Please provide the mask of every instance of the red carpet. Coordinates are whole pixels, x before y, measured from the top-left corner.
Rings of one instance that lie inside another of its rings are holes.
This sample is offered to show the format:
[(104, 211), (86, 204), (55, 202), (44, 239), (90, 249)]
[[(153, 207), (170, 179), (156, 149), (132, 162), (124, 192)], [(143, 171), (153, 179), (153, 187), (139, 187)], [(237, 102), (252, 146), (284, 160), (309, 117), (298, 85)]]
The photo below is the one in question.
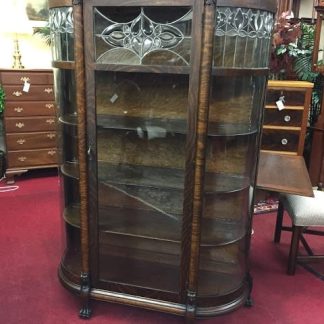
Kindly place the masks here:
[[(1, 219), (0, 238), (1, 271), (0, 276), (0, 323), (9, 324), (64, 324), (85, 323), (85, 320), (78, 319), (79, 299), (73, 296), (60, 285), (56, 273), (62, 249), (61, 226), (59, 211), (58, 179), (53, 172), (43, 171), (28, 174), (17, 178), (18, 191), (0, 193), (0, 215)], [(201, 320), (200, 323), (251, 324), (297, 324), (301, 323), (322, 324), (324, 320), (324, 281), (320, 280), (299, 266), (295, 276), (291, 277), (285, 274), (290, 233), (284, 232), (281, 244), (275, 245), (272, 240), (275, 218), (275, 213), (254, 216), (254, 233), (252, 241), (251, 266), (254, 283), (253, 296), (255, 305), (250, 309), (242, 308), (230, 314), (207, 320)], [(92, 302), (94, 314), (89, 323), (95, 324), (100, 323), (183, 323), (183, 318), (119, 305), (96, 302)], [(324, 240), (318, 236), (313, 244), (324, 253)]]

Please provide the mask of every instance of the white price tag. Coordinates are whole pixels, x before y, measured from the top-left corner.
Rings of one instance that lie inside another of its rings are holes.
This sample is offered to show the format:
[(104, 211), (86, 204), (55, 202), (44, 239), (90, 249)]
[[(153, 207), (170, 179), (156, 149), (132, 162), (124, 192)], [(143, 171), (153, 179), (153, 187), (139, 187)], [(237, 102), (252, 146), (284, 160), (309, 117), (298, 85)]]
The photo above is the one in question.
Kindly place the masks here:
[(28, 93), (30, 88), (30, 84), (31, 85), (28, 81), (25, 81), (23, 87), (23, 92), (27, 92)]
[(282, 97), (279, 97), (278, 101), (276, 101), (276, 103), (278, 110), (282, 110), (285, 109), (284, 103), (285, 101), (284, 96), (280, 96)]
[(110, 99), (111, 103), (116, 103), (114, 102), (118, 99), (118, 95), (115, 93)]

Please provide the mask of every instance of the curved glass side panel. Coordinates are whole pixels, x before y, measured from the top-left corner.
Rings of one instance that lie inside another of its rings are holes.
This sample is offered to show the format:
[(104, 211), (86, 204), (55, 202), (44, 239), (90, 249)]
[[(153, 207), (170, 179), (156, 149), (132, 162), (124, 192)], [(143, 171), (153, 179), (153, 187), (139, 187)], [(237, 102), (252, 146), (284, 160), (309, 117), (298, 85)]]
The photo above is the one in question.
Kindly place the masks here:
[(62, 69), (54, 68), (55, 96), (56, 102), (58, 109), (58, 125), (60, 161), (60, 181), (62, 189), (61, 206), (65, 244), (65, 248), (61, 262), (60, 272), (72, 282), (79, 283), (81, 270), (80, 232), (80, 203), (79, 180), (78, 148), (77, 123), (76, 91), (74, 69)]
[[(61, 165), (63, 169), (67, 164), (77, 169), (77, 158), (78, 154), (77, 147), (77, 109), (75, 99), (75, 83), (74, 70), (54, 69), (55, 91), (55, 96), (58, 109), (59, 126), (60, 130), (59, 134)], [(75, 170), (73, 177), (78, 177)]]
[(192, 9), (189, 7), (177, 7), (177, 11), (169, 7), (129, 7), (121, 9), (120, 7), (97, 7), (94, 12), (95, 40), (96, 55), (95, 59), (97, 63), (125, 64), (132, 65), (155, 65), (188, 66), (190, 63), (190, 57), (192, 14)]
[[(269, 51), (273, 21), (273, 14), (261, 10), (241, 8), (217, 7), (216, 19), (213, 61), (214, 73), (219, 67), (224, 69), (222, 75), (212, 76), (208, 126), (206, 158), (206, 172), (204, 190), (201, 242), (200, 251), (200, 262), (198, 295), (202, 297), (226, 295), (242, 287), (248, 270), (246, 254), (248, 250), (250, 220), (255, 183), (256, 162), (257, 160), (266, 76), (269, 59)], [(265, 70), (257, 75), (253, 75), (252, 68)], [(215, 282), (214, 278), (221, 278)]]
[(214, 60), (213, 64), (215, 67), (238, 68), (261, 68), (268, 67), (269, 61), (269, 50), (271, 42), (273, 22), (273, 14), (269, 12), (255, 9), (228, 7), (218, 7), (216, 13), (216, 22), (214, 46)]
[(50, 31), (52, 46), (52, 57), (53, 61), (74, 61), (74, 41), (73, 18), (73, 14), (72, 7), (61, 7), (59, 8), (51, 8), (49, 11), (49, 21)]
[[(202, 221), (201, 259), (199, 277), (199, 296), (213, 296), (218, 293), (227, 294), (241, 287), (244, 281), (247, 268), (245, 255), (247, 250), (246, 240), (249, 223), (254, 182), (260, 127), (263, 105), (263, 91), (266, 80), (265, 76), (227, 76), (214, 78), (212, 84), (209, 117), (206, 157), (206, 172), (204, 192), (204, 207)], [(213, 282), (208, 283), (208, 278), (219, 277), (223, 278), (219, 283)]]

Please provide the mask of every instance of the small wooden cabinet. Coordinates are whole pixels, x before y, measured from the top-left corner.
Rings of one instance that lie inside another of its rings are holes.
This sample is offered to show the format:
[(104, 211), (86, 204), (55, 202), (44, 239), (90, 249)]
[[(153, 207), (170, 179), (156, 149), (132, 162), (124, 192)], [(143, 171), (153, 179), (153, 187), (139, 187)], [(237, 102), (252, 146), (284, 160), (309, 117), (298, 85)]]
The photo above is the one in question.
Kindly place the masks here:
[[(303, 81), (271, 80), (268, 83), (266, 99), (262, 137), (262, 144), (261, 149), (264, 151), (272, 151), (282, 154), (301, 155), (303, 154), (308, 115), (312, 93), (313, 83)], [(279, 101), (283, 102), (281, 111), (279, 108), (277, 103)]]
[(19, 174), (31, 169), (50, 167), (57, 166), (58, 162), (57, 145), (57, 132), (56, 109), (54, 98), (53, 75), (52, 70), (0, 70), (0, 82), (4, 89), (6, 97), (4, 117), (6, 156), (6, 174), (7, 182), (13, 182), (14, 175)]

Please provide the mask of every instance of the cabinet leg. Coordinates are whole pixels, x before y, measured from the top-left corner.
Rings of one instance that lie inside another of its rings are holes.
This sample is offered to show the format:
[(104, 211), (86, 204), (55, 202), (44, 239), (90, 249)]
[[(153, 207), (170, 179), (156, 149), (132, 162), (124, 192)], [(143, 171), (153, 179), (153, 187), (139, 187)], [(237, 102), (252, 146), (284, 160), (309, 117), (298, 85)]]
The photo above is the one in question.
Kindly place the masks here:
[(5, 180), (6, 180), (6, 184), (8, 185), (12, 185), (15, 184), (15, 180), (14, 175), (6, 175)]
[(246, 281), (247, 280), (249, 292), (248, 291), (248, 296), (245, 302), (245, 307), (252, 307), (254, 303), (251, 295), (252, 294), (253, 284), (253, 279), (249, 272), (247, 275)]
[(79, 313), (79, 316), (84, 319), (88, 319), (91, 317), (92, 311), (90, 307), (90, 283), (89, 274), (87, 273), (81, 273), (81, 289), (80, 294), (82, 301), (82, 305), (81, 309)]
[(194, 323), (195, 319), (196, 307), (196, 293), (192, 291), (188, 291), (187, 294), (186, 313), (185, 319), (185, 323), (190, 324), (190, 323)]

